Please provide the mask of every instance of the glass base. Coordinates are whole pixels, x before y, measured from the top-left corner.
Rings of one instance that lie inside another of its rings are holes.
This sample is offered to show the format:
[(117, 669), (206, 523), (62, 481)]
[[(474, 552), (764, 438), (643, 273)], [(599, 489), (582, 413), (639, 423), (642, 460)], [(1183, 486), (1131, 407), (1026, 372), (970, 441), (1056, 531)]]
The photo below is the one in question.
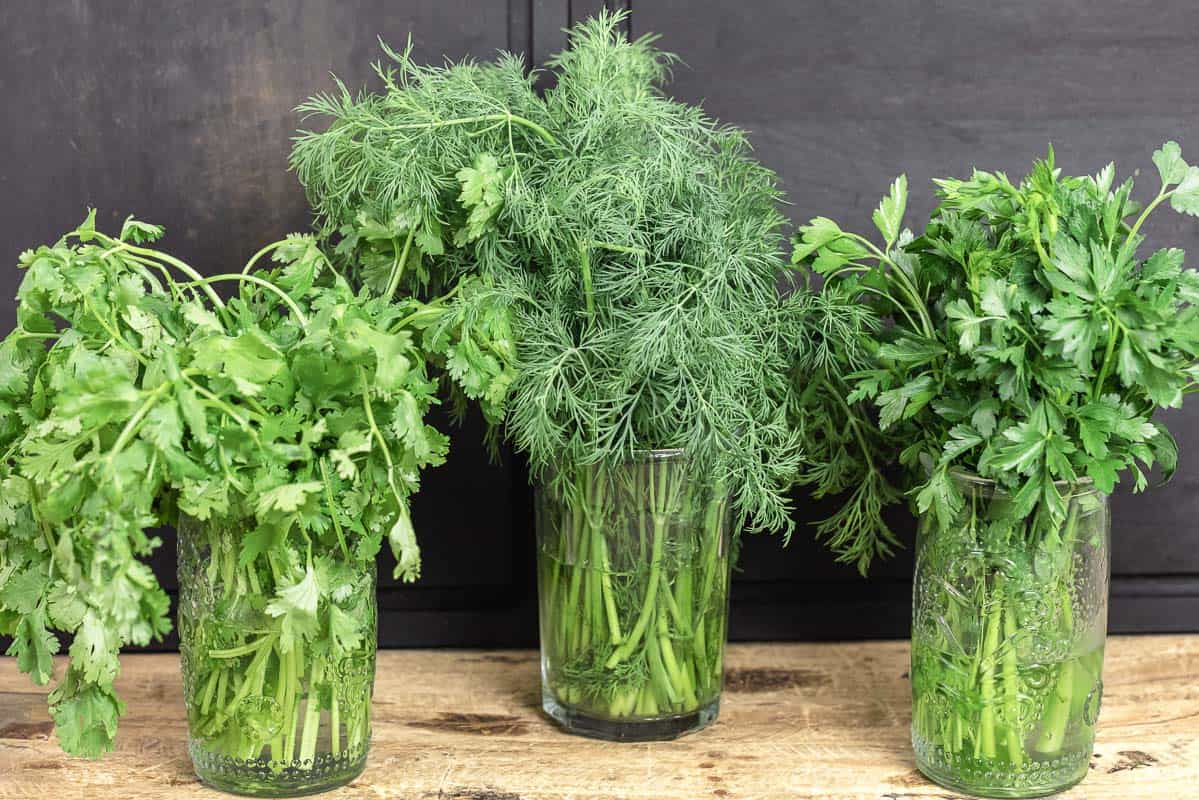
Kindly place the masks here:
[(976, 796), (992, 798), (1039, 798), (1059, 793), (1079, 783), (1088, 774), (1091, 752), (1066, 753), (1053, 759), (1031, 762), (1019, 770), (1006, 765), (998, 765), (985, 759), (959, 756), (949, 757), (942, 748), (925, 741), (912, 732), (912, 741), (917, 767), (930, 780), (943, 787)]
[(657, 718), (612, 719), (594, 716), (561, 703), (547, 687), (542, 688), (542, 709), (569, 733), (581, 736), (615, 742), (639, 742), (672, 740), (700, 730), (715, 721), (719, 713), (719, 698), (693, 712)]
[(256, 797), (295, 797), (320, 793), (347, 784), (363, 772), (370, 744), (364, 745), (355, 752), (345, 751), (335, 756), (330, 753), (318, 754), (310, 765), (295, 761), (285, 765), (263, 759), (237, 759), (214, 753), (189, 736), (188, 749), (195, 773), (203, 783), (212, 788), (234, 794)]

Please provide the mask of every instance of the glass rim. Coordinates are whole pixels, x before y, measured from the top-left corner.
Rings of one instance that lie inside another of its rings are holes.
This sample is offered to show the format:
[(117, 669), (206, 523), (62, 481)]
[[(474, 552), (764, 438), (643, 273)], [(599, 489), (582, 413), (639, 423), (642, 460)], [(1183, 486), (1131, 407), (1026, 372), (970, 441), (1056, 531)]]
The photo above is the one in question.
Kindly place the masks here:
[[(999, 487), (997, 481), (992, 478), (987, 478), (961, 467), (950, 467), (947, 472), (955, 479), (1000, 493), (1011, 494), (1009, 490)], [(1093, 478), (1088, 477), (1081, 477), (1073, 481), (1063, 480), (1053, 481), (1053, 485), (1063, 494), (1068, 489), (1072, 495), (1097, 494), (1108, 495), (1095, 487)], [(925, 454), (920, 454), (921, 467), (931, 476), (934, 466), (931, 459)]]
[[(995, 479), (984, 477), (959, 467), (953, 467), (948, 470), (949, 474), (959, 480), (1007, 494), (1011, 494), (1010, 490), (1000, 487)], [(1065, 480), (1053, 481), (1052, 485), (1064, 495), (1064, 490), (1070, 490), (1070, 494), (1105, 494), (1096, 487), (1092, 478), (1088, 477), (1081, 477), (1073, 481)]]
[(685, 448), (679, 447), (672, 448), (637, 448), (631, 451), (630, 458), (626, 461), (637, 462), (678, 459), (685, 458), (687, 455)]

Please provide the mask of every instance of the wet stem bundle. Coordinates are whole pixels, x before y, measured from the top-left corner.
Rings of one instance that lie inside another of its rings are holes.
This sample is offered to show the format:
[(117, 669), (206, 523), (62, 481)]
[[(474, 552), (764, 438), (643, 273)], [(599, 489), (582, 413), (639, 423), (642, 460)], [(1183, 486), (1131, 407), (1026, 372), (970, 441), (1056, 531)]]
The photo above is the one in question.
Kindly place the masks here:
[[(370, 734), (371, 685), (375, 649), (374, 560), (335, 565), (346, 573), (348, 585), (326, 601), (329, 629), (339, 631), (337, 644), (300, 638), (289, 643), (260, 607), (264, 580), (254, 567), (242, 567), (236, 559), (242, 528), (213, 525), (186, 518), (179, 523), (180, 603), (179, 623), (189, 720), (194, 739), (193, 756), (203, 764), (266, 762), (276, 773), (294, 766), (316, 766), (318, 751), (329, 764), (339, 764), (344, 753), (351, 762), (364, 755)], [(286, 585), (273, 559), (267, 559), (270, 580), (265, 587)], [(348, 619), (361, 633), (351, 634), (347, 629)]]
[(542, 622), (550, 686), (563, 702), (606, 719), (649, 718), (693, 712), (713, 701), (720, 691), (729, 562), (729, 534), (726, 492), (699, 482), (685, 459), (647, 456), (613, 470), (590, 467), (541, 489), (539, 558), (542, 584)]
[(1079, 752), (1093, 735), (1099, 701), (1105, 615), (1074, 617), (1102, 602), (1095, 594), (1106, 589), (1106, 505), (1094, 490), (1082, 486), (1068, 498), (1069, 510), (1062, 526), (1046, 526), (1040, 518), (1012, 521), (1007, 508), (1010, 498), (962, 480), (966, 503), (953, 525), (942, 530), (928, 521), (917, 550), (917, 584), (913, 628), (913, 731), (924, 746), (939, 748), (951, 759), (1003, 762), (1020, 772), (1033, 762)]

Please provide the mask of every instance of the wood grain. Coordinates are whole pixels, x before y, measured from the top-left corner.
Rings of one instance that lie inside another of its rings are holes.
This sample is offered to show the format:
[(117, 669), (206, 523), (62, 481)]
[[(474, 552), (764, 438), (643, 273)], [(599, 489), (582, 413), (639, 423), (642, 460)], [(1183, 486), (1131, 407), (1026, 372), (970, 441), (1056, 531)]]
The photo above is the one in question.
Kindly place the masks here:
[[(379, 654), (372, 753), (365, 774), (330, 798), (438, 798), (442, 800), (596, 800), (613, 798), (754, 800), (952, 798), (956, 795), (927, 783), (916, 770), (908, 747), (909, 695), (906, 642), (878, 642), (861, 644), (735, 645), (729, 648), (728, 684), (720, 720), (709, 729), (672, 743), (614, 745), (564, 735), (539, 711), (537, 654), (530, 651), (384, 651)], [(57, 800), (217, 797), (194, 779), (187, 757), (181, 687), (174, 655), (142, 655), (127, 658), (119, 687), (129, 706), (113, 755), (92, 763), (63, 756), (50, 734), (42, 692), (32, 689), (10, 660), (0, 661), (0, 798), (32, 798), (50, 791)], [(1199, 637), (1119, 637), (1111, 639), (1105, 671), (1106, 694), (1091, 772), (1085, 782), (1062, 798), (1127, 800), (1192, 796), (1199, 774)]]

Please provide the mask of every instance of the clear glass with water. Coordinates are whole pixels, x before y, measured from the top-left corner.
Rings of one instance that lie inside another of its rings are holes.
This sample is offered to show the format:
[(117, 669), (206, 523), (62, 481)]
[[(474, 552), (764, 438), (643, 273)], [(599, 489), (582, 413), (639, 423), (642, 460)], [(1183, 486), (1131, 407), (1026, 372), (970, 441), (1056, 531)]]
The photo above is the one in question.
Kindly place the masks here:
[(931, 514), (921, 520), (916, 557), (911, 656), (913, 710), (912, 739), (919, 769), (935, 782), (953, 789), (990, 797), (1035, 797), (1058, 792), (1080, 781), (1088, 771), (1103, 688), (1102, 671), (1110, 571), (1108, 498), (1088, 483), (1057, 486), (1068, 504), (1064, 521), (1050, 525), (1041, 512), (1014, 520), (1011, 498), (989, 481), (960, 474), (955, 479), (966, 501), (951, 525), (940, 525)]
[(681, 450), (660, 450), (641, 453), (626, 463), (614, 467), (582, 466), (568, 475), (556, 475), (538, 489), (537, 518), (543, 706), (570, 733), (622, 742), (670, 739), (706, 726), (717, 717), (722, 683), (728, 607), (730, 523), (727, 493), (720, 483), (704, 479)]

